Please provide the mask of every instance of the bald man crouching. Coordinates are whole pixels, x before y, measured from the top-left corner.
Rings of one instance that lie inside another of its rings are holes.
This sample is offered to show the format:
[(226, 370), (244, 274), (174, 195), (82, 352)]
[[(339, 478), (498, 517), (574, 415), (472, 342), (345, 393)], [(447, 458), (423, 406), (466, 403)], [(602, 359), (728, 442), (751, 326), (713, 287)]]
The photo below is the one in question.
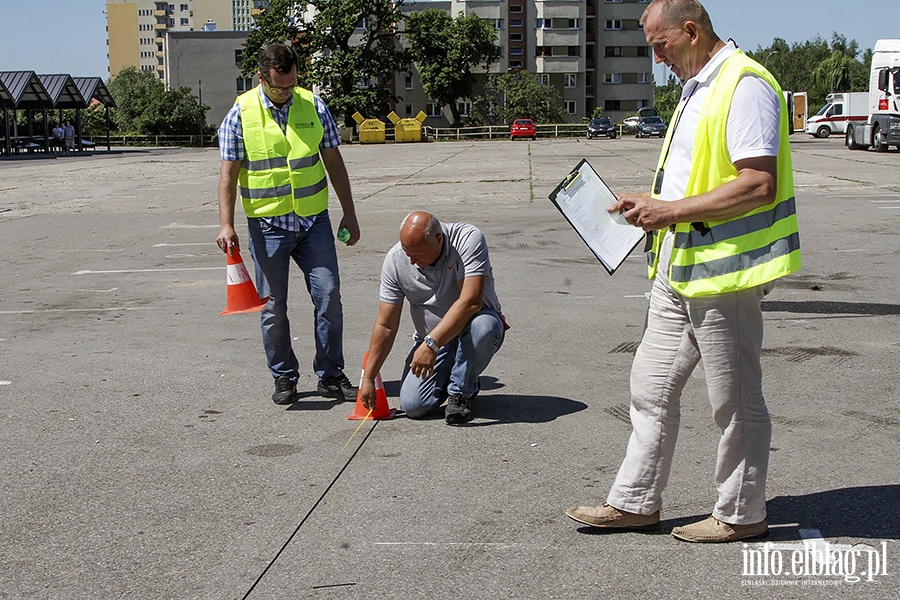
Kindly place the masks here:
[(404, 298), (408, 300), (415, 329), (413, 346), (405, 362), (400, 394), (400, 408), (411, 418), (422, 418), (434, 415), (446, 399), (445, 421), (453, 426), (472, 420), (472, 401), (479, 391), (478, 379), (502, 344), (507, 329), (495, 291), (487, 244), (481, 231), (472, 225), (461, 223), (441, 224), (435, 216), (426, 212), (413, 212), (402, 221), (398, 243), (387, 254), (382, 267), (379, 311), (372, 333), (366, 367), (359, 393), (366, 408), (375, 409), (375, 379), (392, 348), (400, 323)]

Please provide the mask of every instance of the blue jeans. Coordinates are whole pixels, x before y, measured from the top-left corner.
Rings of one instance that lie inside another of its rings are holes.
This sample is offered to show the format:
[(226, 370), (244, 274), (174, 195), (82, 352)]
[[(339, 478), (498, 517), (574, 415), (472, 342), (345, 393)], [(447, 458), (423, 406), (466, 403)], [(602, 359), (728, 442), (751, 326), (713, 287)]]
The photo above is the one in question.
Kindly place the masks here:
[(342, 349), (343, 318), (337, 257), (330, 221), (327, 211), (318, 215), (309, 230), (294, 232), (271, 226), (259, 219), (248, 219), (250, 249), (255, 265), (258, 291), (261, 297), (269, 299), (261, 314), (262, 339), (270, 371), (274, 378), (286, 375), (296, 379), (299, 375), (299, 363), (293, 350), (289, 319), (287, 315), (287, 299), (291, 259), (300, 267), (314, 308), (316, 354), (313, 363), (313, 369), (319, 378), (341, 374), (344, 365)]
[(439, 349), (433, 374), (425, 380), (410, 374), (410, 365), (413, 354), (422, 341), (417, 339), (405, 362), (400, 394), (400, 408), (411, 418), (425, 417), (434, 409), (442, 404), (449, 394), (460, 394), (469, 399), (478, 392), (478, 378), (502, 345), (505, 335), (504, 325), (495, 311), (483, 308), (470, 321), (458, 336)]

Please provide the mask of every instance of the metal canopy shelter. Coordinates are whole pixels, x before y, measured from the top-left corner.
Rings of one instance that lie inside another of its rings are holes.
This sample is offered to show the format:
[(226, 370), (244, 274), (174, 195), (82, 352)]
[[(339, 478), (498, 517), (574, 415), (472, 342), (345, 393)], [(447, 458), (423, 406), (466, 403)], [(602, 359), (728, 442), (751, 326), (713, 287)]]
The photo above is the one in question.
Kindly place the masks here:
[[(110, 150), (110, 121), (109, 108), (115, 106), (115, 102), (100, 77), (80, 77), (74, 78), (67, 74), (38, 75), (31, 71), (8, 71), (0, 73), (0, 103), (2, 103), (5, 127), (4, 148), (6, 155), (10, 155), (12, 151), (12, 138), (18, 132), (10, 132), (10, 124), (9, 111), (24, 110), (40, 110), (43, 115), (43, 149), (49, 152), (49, 126), (48, 111), (55, 109), (60, 110), (59, 117), (61, 122), (63, 109), (75, 109), (77, 146), (79, 150), (83, 150), (81, 119), (81, 111), (96, 102), (104, 105), (106, 112), (107, 150)], [(29, 130), (32, 123), (29, 118)]]

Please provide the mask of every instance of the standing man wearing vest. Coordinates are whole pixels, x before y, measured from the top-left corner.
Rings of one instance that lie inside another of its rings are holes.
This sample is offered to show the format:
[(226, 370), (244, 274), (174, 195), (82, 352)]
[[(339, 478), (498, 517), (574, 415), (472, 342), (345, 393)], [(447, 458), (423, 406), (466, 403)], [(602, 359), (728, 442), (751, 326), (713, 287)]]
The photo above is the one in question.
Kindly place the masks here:
[(344, 213), (338, 227), (350, 230), (349, 246), (361, 238), (348, 176), (339, 148), (340, 142), (332, 116), (320, 98), (297, 86), (297, 58), (291, 47), (275, 43), (263, 49), (259, 57), (259, 86), (239, 96), (218, 130), (222, 163), (218, 191), (220, 226), (216, 244), (226, 253), (240, 246), (234, 227), (234, 209), (238, 194), (248, 221), (251, 254), (255, 262), (257, 283), (261, 297), (270, 297), (261, 314), (262, 338), (270, 371), (276, 381), (272, 400), (277, 404), (291, 404), (296, 399), (299, 364), (294, 352), (287, 313), (287, 298), (290, 264), (292, 260), (300, 267), (314, 308), (316, 353), (312, 366), (319, 379), (318, 390), (322, 395), (343, 400), (356, 400), (356, 389), (343, 372), (342, 330), (343, 319), (337, 258), (329, 215), (326, 170)]
[(572, 519), (596, 527), (624, 529), (656, 528), (678, 436), (681, 390), (702, 357), (714, 419), (720, 431), (714, 478), (719, 498), (709, 519), (673, 529), (675, 538), (692, 542), (727, 542), (767, 535), (765, 486), (772, 426), (762, 393), (761, 352), (763, 325), (760, 302), (772, 288), (774, 280), (800, 269), (799, 240), (793, 188), (786, 106), (780, 86), (764, 68), (715, 34), (706, 9), (697, 0), (653, 0), (640, 20), (656, 61), (665, 63), (685, 84), (661, 154), (651, 195), (621, 195), (609, 211), (623, 213), (626, 221), (651, 233), (649, 277), (653, 280), (646, 326), (631, 372), (631, 418), (633, 429), (625, 457), (605, 504), (598, 507), (572, 507), (565, 512)]

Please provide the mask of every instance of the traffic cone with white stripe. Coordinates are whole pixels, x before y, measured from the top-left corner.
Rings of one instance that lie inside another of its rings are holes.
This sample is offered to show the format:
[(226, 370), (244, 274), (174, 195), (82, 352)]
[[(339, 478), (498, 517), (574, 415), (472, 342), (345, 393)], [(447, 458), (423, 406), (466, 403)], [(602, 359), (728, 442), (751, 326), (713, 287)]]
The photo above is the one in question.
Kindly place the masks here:
[(219, 315), (252, 313), (261, 311), (268, 301), (268, 297), (264, 299), (260, 298), (240, 255), (238, 247), (231, 247), (227, 253), (227, 306)]
[[(384, 420), (393, 418), (396, 411), (389, 408), (386, 394), (380, 372), (375, 376), (376, 402), (376, 406), (371, 412), (366, 408), (361, 399), (360, 392), (358, 392), (356, 404), (354, 412), (348, 418), (348, 420), (363, 420), (367, 418), (375, 420)], [(365, 352), (361, 375), (360, 388), (362, 387), (362, 379), (365, 374), (365, 368), (369, 352)]]

